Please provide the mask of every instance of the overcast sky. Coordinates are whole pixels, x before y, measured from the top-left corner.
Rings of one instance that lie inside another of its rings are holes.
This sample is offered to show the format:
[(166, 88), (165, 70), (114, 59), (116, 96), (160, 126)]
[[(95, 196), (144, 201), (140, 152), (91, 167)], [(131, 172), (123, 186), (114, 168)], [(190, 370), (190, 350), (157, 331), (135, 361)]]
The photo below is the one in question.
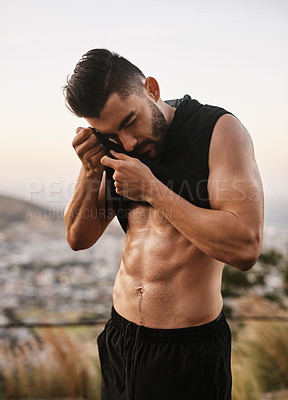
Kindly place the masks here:
[(1, 69), (0, 80), (1, 146), (0, 193), (14, 195), (21, 198), (50, 202), (67, 202), (71, 193), (71, 183), (75, 182), (81, 164), (71, 145), (77, 126), (87, 125), (84, 120), (78, 119), (69, 113), (65, 107), (62, 91), (67, 75), (72, 73), (75, 65), (82, 55), (92, 48), (103, 47), (118, 52), (134, 63), (147, 75), (153, 76), (159, 81), (162, 99), (182, 97), (186, 92), (202, 103), (222, 106), (237, 116), (248, 129), (253, 140), (256, 159), (264, 186), (267, 208), (277, 199), (288, 199), (288, 124), (287, 120), (288, 68), (288, 2), (284, 0), (257, 0), (249, 1), (221, 0), (133, 1), (52, 0), (48, 1), (30, 0), (0, 0), (0, 43)]

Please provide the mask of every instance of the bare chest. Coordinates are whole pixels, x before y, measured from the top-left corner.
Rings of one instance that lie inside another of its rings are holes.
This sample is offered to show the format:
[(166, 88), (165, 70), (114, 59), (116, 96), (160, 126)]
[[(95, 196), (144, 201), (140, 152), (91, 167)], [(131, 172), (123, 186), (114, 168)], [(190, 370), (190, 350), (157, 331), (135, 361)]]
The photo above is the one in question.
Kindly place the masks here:
[(129, 230), (135, 232), (143, 230), (156, 230), (154, 231), (160, 230), (164, 232), (172, 234), (172, 231), (176, 229), (173, 226), (162, 213), (158, 210), (149, 205), (143, 205), (136, 203), (131, 203), (133, 204), (130, 208), (128, 216), (128, 224)]

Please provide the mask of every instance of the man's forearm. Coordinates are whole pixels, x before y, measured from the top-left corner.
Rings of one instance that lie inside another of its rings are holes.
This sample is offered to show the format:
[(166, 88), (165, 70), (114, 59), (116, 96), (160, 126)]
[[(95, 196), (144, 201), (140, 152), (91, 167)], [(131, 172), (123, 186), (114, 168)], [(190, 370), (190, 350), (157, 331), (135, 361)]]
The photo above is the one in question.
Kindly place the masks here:
[(102, 173), (96, 174), (92, 176), (87, 174), (84, 168), (82, 166), (73, 195), (65, 210), (64, 216), (64, 220), (66, 227), (66, 238), (70, 246), (75, 250), (84, 249), (89, 247), (94, 244), (103, 232), (102, 224), (104, 220), (105, 210), (100, 209), (99, 206), (98, 196), (102, 177)]
[(227, 211), (206, 209), (195, 206), (184, 199), (157, 180), (154, 184), (154, 188), (151, 192), (152, 194), (148, 201), (154, 208), (159, 210), (176, 229), (192, 243), (198, 248), (210, 257), (226, 263), (242, 270), (250, 269), (256, 262), (258, 257), (258, 246), (253, 234), (241, 219), (231, 212)]

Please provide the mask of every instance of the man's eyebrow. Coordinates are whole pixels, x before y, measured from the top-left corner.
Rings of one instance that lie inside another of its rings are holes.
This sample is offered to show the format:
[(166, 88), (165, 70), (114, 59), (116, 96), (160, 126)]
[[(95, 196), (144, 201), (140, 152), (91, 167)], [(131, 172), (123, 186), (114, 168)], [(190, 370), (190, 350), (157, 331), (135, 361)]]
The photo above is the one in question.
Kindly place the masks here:
[(119, 129), (118, 127), (119, 130), (123, 129), (123, 128), (125, 125), (131, 118), (132, 117), (135, 115), (135, 111), (132, 111), (125, 117), (124, 118), (119, 125)]

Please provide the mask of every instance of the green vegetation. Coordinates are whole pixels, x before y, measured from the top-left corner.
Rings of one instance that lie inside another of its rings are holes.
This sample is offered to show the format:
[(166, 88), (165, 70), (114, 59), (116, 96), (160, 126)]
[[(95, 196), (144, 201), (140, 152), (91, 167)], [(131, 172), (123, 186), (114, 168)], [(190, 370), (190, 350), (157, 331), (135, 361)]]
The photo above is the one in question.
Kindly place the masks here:
[(261, 253), (259, 259), (260, 262), (264, 264), (269, 265), (275, 266), (279, 265), (281, 260), (283, 259), (283, 255), (276, 250), (275, 249), (271, 249), (265, 253)]
[[(222, 288), (222, 293), (224, 300), (224, 310), (227, 314), (229, 316), (233, 315), (231, 309), (225, 303), (225, 299), (241, 297), (242, 296), (256, 293), (256, 294), (273, 302), (285, 309), (285, 304), (287, 304), (288, 288), (288, 258), (274, 249), (271, 249), (265, 252), (262, 252), (257, 263), (251, 270), (244, 272), (237, 269), (229, 265), (225, 265), (223, 273)], [(274, 281), (273, 285), (271, 285), (271, 281)]]

